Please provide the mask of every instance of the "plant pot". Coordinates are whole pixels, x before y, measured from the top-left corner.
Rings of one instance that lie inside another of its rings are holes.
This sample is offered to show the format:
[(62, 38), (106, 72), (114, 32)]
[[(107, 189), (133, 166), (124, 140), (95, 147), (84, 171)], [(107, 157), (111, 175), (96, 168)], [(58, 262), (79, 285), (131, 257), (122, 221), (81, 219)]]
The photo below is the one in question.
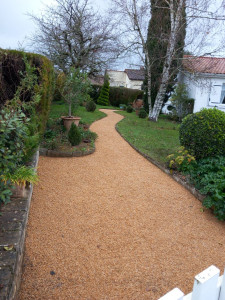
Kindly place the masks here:
[(72, 116), (63, 116), (61, 117), (64, 123), (64, 125), (67, 131), (69, 131), (72, 124), (73, 122), (77, 127), (79, 124), (79, 122), (81, 118), (80, 117)]

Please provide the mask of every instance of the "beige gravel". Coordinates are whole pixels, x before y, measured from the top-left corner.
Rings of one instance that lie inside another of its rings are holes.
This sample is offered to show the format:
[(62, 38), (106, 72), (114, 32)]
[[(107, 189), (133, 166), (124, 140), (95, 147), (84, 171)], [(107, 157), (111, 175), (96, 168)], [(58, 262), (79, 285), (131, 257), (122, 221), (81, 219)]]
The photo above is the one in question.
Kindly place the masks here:
[(191, 291), (195, 275), (212, 264), (223, 270), (225, 263), (225, 232), (224, 223), (217, 221), (209, 211), (202, 212), (201, 203), (185, 189), (141, 156), (124, 141), (115, 130), (115, 124), (123, 118), (119, 115), (107, 110), (108, 117), (94, 123), (90, 128), (99, 135), (96, 144), (96, 152), (89, 156), (77, 158), (58, 158), (40, 157), (38, 173), (41, 182), (35, 187), (30, 212), (26, 242), (25, 264), (20, 296), (20, 300), (31, 299), (49, 300), (54, 299), (110, 300), (131, 299), (157, 299), (176, 286), (180, 288), (186, 293)]

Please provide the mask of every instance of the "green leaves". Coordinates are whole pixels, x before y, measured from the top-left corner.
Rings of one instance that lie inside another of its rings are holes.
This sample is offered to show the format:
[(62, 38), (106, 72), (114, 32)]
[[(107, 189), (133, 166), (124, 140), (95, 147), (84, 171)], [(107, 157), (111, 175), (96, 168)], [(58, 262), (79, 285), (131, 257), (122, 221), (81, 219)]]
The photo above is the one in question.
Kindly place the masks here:
[(200, 160), (197, 165), (195, 169), (191, 173), (191, 180), (200, 191), (202, 193), (208, 195), (204, 200), (203, 205), (207, 208), (213, 208), (214, 213), (219, 220), (225, 220), (225, 157), (221, 156), (217, 156), (219, 157), (214, 157)]

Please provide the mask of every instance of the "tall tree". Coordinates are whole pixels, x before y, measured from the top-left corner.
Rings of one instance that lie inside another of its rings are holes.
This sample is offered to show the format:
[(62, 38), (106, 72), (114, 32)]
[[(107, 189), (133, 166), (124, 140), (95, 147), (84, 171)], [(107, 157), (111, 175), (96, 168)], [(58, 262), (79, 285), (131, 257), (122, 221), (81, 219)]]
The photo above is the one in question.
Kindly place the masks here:
[(117, 37), (114, 33), (114, 26), (108, 17), (108, 19), (104, 18), (92, 8), (88, 0), (56, 0), (57, 5), (51, 7), (47, 6), (44, 14), (41, 17), (33, 15), (31, 16), (38, 26), (39, 31), (35, 33), (33, 40), (37, 46), (38, 51), (50, 58), (59, 68), (65, 72), (72, 66), (90, 74), (95, 74), (102, 70), (106, 67), (107, 63), (116, 57), (118, 52)]
[[(164, 66), (166, 61), (167, 55), (167, 50), (170, 42), (171, 32), (176, 28), (172, 28), (174, 25), (174, 18), (177, 12), (181, 14), (181, 15), (177, 25), (176, 32), (173, 39), (173, 51), (171, 48), (171, 56), (170, 66), (168, 66), (168, 70), (169, 74), (165, 92), (163, 100), (165, 99), (165, 95), (170, 92), (174, 82), (176, 76), (178, 71), (178, 66), (181, 61), (183, 55), (183, 51), (186, 31), (185, 8), (185, 2), (184, 0), (180, 10), (178, 12), (179, 1), (174, 1), (170, 3), (174, 5), (170, 6), (169, 2), (164, 0), (151, 0), (151, 18), (149, 24), (147, 40), (148, 53), (151, 64), (151, 102), (153, 107), (162, 82)], [(153, 119), (152, 112), (150, 108), (149, 117), (151, 119)]]

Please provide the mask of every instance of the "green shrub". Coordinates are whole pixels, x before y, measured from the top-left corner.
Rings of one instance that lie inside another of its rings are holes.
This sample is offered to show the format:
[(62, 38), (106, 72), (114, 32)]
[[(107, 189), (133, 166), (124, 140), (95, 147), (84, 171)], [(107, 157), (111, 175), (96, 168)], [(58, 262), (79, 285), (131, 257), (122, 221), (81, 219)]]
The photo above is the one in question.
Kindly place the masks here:
[(68, 139), (72, 146), (75, 146), (80, 144), (81, 140), (81, 134), (77, 126), (73, 123), (72, 124), (68, 133)]
[(191, 173), (191, 179), (197, 189), (203, 194), (207, 195), (203, 202), (203, 205), (208, 208), (213, 208), (214, 215), (220, 220), (225, 220), (225, 157), (221, 156), (206, 158), (201, 160), (197, 162), (197, 166), (195, 168)]
[(144, 108), (141, 108), (138, 114), (139, 118), (141, 118), (145, 119), (147, 117), (147, 113)]
[(86, 110), (89, 112), (94, 112), (96, 108), (96, 103), (95, 105), (94, 101), (88, 101), (86, 104)]
[(98, 98), (97, 102), (99, 105), (108, 106), (109, 104), (109, 80), (108, 76), (106, 76), (104, 82), (103, 86), (100, 92), (99, 98)]
[(188, 116), (184, 118), (180, 127), (179, 133), (180, 143), (194, 155), (197, 160), (203, 158), (216, 156), (221, 155), (225, 156), (225, 113), (215, 108), (211, 109), (204, 109), (194, 114)]
[[(19, 107), (16, 111), (6, 107), (0, 112), (0, 136), (1, 134), (0, 143), (0, 178), (2, 178), (7, 174), (13, 174), (16, 170), (21, 163), (22, 165), (24, 154), (24, 140), (27, 136), (27, 128), (24, 122), (25, 115)], [(10, 201), (11, 192), (10, 190), (11, 184), (10, 180), (4, 182), (0, 179), (0, 198), (0, 202), (6, 203)]]
[(143, 96), (143, 91), (135, 89), (131, 89), (123, 87), (110, 87), (109, 94), (109, 100), (112, 106), (113, 106), (119, 107), (121, 103), (127, 105), (137, 99), (141, 99)]
[(133, 109), (131, 105), (128, 105), (126, 110), (128, 113), (132, 113), (133, 111)]

